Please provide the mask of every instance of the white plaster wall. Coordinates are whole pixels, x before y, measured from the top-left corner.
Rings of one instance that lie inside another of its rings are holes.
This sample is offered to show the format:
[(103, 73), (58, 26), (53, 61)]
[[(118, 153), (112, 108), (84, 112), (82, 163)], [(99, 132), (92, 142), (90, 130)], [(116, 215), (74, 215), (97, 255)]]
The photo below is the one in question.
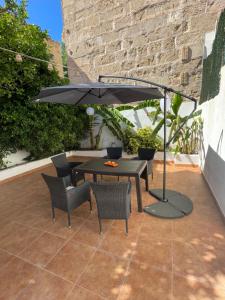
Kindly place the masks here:
[(18, 150), (17, 152), (9, 154), (4, 160), (4, 161), (7, 165), (8, 167), (17, 165), (23, 163), (27, 162), (24, 160), (28, 155), (29, 157), (29, 153), (27, 151), (23, 150)]
[[(147, 113), (151, 111), (153, 109), (149, 108), (145, 108), (147, 109), (143, 109), (136, 111), (132, 110), (122, 111), (122, 114), (128, 119), (135, 125), (134, 129), (142, 128), (145, 127), (149, 127), (147, 126), (154, 128), (155, 125), (153, 126), (151, 121), (147, 115)], [(116, 146), (122, 146), (122, 145), (121, 141), (116, 138), (109, 130), (107, 127), (104, 127), (101, 138), (101, 141), (99, 146), (100, 150), (112, 145)], [(189, 115), (193, 109), (193, 103), (191, 102), (186, 101), (181, 105), (180, 112), (181, 116)], [(83, 148), (88, 148), (90, 147), (90, 143), (89, 138), (87, 138), (82, 141), (81, 146)], [(159, 133), (159, 134), (163, 139), (163, 127)], [(98, 126), (95, 130), (95, 134), (97, 134), (98, 128)]]
[(213, 99), (202, 104), (201, 106), (202, 112), (202, 116), (204, 121), (203, 136), (203, 142), (201, 156), (201, 165), (202, 171), (207, 182), (219, 205), (224, 216), (225, 216), (225, 66), (223, 66), (221, 70), (221, 80), (220, 91), (218, 95)]

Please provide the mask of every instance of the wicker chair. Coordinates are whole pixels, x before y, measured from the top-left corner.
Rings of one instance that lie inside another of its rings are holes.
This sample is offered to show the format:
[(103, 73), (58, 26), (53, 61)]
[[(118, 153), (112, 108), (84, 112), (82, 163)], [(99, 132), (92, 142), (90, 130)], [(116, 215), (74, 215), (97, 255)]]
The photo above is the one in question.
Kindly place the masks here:
[[(104, 158), (116, 160), (121, 158), (122, 156), (122, 147), (108, 147), (106, 148), (107, 152), (107, 154), (108, 155), (104, 156)], [(102, 181), (103, 177), (101, 174), (101, 179)], [(119, 180), (119, 175), (117, 178), (118, 182)]]
[(90, 210), (92, 210), (92, 207), (90, 191), (90, 183), (86, 182), (79, 186), (75, 187), (71, 185), (71, 180), (70, 175), (63, 177), (55, 177), (44, 174), (42, 174), (43, 178), (45, 181), (49, 189), (51, 197), (52, 210), (52, 214), (53, 222), (55, 222), (55, 213), (54, 209), (57, 208), (67, 212), (68, 216), (68, 225), (70, 229), (71, 225), (70, 215), (72, 210), (78, 207), (85, 202), (89, 200), (90, 206)]
[[(142, 174), (141, 173), (141, 178), (146, 179), (146, 176), (152, 175), (152, 180), (153, 178), (153, 161), (156, 150), (155, 149), (147, 148), (139, 148), (138, 151), (138, 157), (135, 157), (134, 160), (146, 160), (147, 162), (147, 170), (144, 170)], [(146, 191), (150, 190), (149, 189), (148, 185), (146, 185)], [(146, 183), (148, 183), (148, 180), (146, 180)]]
[(102, 232), (102, 228), (101, 219), (124, 219), (126, 226), (126, 232), (128, 235), (128, 219), (130, 215), (131, 209), (131, 197), (130, 199), (131, 186), (130, 182), (97, 182), (95, 183), (90, 183), (92, 189), (96, 199), (98, 212), (98, 216), (100, 229), (100, 233)]
[(69, 175), (71, 176), (71, 180), (73, 185), (76, 186), (78, 181), (82, 180), (85, 181), (85, 179), (84, 174), (81, 174), (77, 172), (73, 171), (73, 168), (81, 164), (81, 162), (71, 162), (67, 161), (65, 152), (60, 154), (52, 157), (51, 158), (51, 159), (56, 169), (57, 175), (59, 177), (64, 177)]

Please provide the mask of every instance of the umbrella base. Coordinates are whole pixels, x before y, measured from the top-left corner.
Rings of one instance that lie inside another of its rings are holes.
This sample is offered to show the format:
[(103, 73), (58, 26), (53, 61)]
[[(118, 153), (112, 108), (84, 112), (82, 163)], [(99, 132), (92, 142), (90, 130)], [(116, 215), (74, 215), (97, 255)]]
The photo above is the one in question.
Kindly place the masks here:
[(191, 200), (186, 196), (178, 192), (171, 190), (166, 190), (166, 199), (163, 199), (163, 190), (161, 189), (153, 189), (148, 192), (154, 197), (157, 198), (160, 202), (149, 205), (144, 208), (144, 211), (149, 214), (153, 215), (160, 218), (166, 218), (171, 219), (180, 218), (185, 216), (191, 213), (193, 209), (193, 205)]

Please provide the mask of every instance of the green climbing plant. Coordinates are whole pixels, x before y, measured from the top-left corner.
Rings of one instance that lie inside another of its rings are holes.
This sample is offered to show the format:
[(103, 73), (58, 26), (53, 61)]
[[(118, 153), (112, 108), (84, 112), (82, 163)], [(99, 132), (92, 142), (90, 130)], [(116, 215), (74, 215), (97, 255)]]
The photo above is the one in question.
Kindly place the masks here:
[[(42, 87), (67, 84), (68, 80), (59, 77), (57, 70), (53, 67), (52, 71), (48, 67), (48, 63), (33, 60), (24, 57), (21, 62), (16, 62), (14, 53), (7, 52), (0, 49), (0, 103), (1, 107), (0, 114), (0, 168), (5, 167), (4, 160), (9, 153), (18, 149), (24, 149), (30, 153), (29, 159), (37, 159), (49, 156), (64, 150), (70, 150), (79, 147), (79, 143), (86, 130), (85, 126), (87, 118), (85, 111), (81, 108), (63, 105), (44, 104), (35, 104), (31, 101), (39, 92)], [(27, 24), (27, 2), (23, 0), (19, 2), (12, 0), (5, 0), (4, 6), (0, 6), (0, 47), (5, 48), (22, 53), (48, 61), (52, 58), (46, 42), (48, 35), (47, 31), (42, 31), (39, 26)]]

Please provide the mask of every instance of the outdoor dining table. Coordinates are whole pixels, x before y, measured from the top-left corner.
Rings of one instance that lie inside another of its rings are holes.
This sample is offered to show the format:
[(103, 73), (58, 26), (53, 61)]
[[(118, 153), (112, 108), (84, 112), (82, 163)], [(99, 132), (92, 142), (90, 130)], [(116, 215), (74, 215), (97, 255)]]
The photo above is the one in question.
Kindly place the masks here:
[[(83, 163), (79, 165), (74, 168), (75, 171), (80, 173), (93, 174), (93, 181), (96, 182), (97, 180), (97, 175), (123, 176), (128, 177), (134, 177), (136, 182), (137, 203), (138, 205), (138, 212), (142, 212), (142, 201), (141, 186), (140, 177), (143, 172), (147, 172), (147, 162), (142, 160), (124, 160), (126, 159), (112, 160), (118, 163), (118, 167), (113, 167), (104, 165), (104, 163), (108, 161), (108, 159), (104, 159), (93, 159)], [(145, 183), (147, 189), (148, 185), (148, 176), (146, 176)]]

